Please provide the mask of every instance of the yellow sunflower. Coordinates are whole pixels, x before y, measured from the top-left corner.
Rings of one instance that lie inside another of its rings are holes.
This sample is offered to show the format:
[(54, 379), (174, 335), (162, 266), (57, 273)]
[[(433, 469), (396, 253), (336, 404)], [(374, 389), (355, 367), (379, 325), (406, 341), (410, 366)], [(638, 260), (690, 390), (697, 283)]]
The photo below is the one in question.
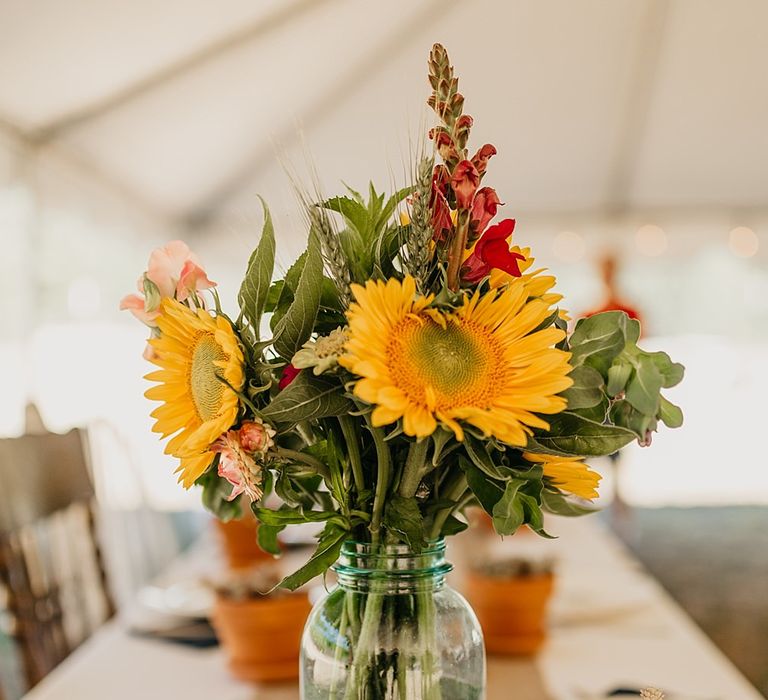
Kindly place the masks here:
[(156, 421), (152, 429), (164, 437), (177, 433), (168, 443), (164, 452), (180, 459), (179, 480), (188, 489), (206, 469), (215, 455), (210, 449), (211, 444), (236, 421), (239, 404), (239, 398), (221, 379), (238, 391), (244, 383), (243, 355), (231, 324), (223, 317), (213, 317), (205, 310), (194, 311), (173, 299), (164, 299), (157, 322), (160, 336), (150, 340), (155, 356), (152, 362), (162, 368), (149, 374), (144, 378), (160, 383), (144, 393), (148, 399), (165, 402), (150, 414)]
[(578, 457), (567, 457), (524, 452), (523, 457), (530, 462), (536, 463), (542, 466), (545, 477), (549, 479), (554, 486), (561, 490), (591, 501), (599, 496), (597, 488), (602, 477), (599, 473), (595, 472)]
[(452, 429), (459, 441), (463, 439), (461, 420), (511, 445), (524, 446), (534, 427), (548, 429), (548, 425), (538, 414), (554, 414), (566, 409), (566, 400), (556, 395), (571, 385), (569, 354), (551, 347), (563, 338), (564, 332), (553, 327), (535, 331), (551, 312), (549, 305), (539, 299), (530, 299), (523, 284), (466, 298), (461, 308), (448, 312), (427, 308), (433, 297), (415, 296), (415, 281), (409, 276), (405, 280), (369, 281), (366, 286), (352, 285), (356, 301), (348, 310), (349, 336), (340, 364), (361, 377), (354, 385), (354, 394), (375, 407), (371, 419), (377, 427), (402, 419), (404, 433), (422, 438), (433, 433), (439, 422)]

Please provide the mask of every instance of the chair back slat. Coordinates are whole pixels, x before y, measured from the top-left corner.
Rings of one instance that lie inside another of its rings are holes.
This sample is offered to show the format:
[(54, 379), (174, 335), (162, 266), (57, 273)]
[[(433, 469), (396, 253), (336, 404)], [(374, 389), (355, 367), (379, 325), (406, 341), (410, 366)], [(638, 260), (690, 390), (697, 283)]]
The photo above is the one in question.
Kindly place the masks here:
[(103, 622), (115, 613), (107, 583), (106, 574), (96, 531), (94, 493), (89, 471), (84, 436), (78, 429), (64, 435), (46, 434), (0, 440), (0, 584), (5, 590), (6, 607), (12, 622), (12, 636), (17, 645), (27, 685), (35, 685)]

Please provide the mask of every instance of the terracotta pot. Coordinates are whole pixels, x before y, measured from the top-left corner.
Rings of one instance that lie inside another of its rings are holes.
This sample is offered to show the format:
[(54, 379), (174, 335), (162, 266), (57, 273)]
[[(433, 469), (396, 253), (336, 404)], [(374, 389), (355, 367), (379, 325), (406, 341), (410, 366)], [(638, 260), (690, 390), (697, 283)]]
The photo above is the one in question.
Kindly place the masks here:
[(302, 631), (311, 608), (307, 595), (303, 592), (270, 597), (239, 600), (218, 596), (214, 610), (212, 621), (228, 659), (230, 669), (234, 676), (243, 681), (256, 682), (282, 681), (296, 679), (299, 671), (299, 655)]
[(252, 514), (246, 513), (242, 518), (227, 522), (215, 521), (220, 537), (221, 542), (229, 567), (233, 569), (249, 568), (256, 563), (273, 560), (272, 556), (264, 551), (258, 546), (257, 539), (258, 522)]
[(477, 615), (483, 630), (486, 648), (489, 653), (509, 655), (531, 655), (541, 647), (546, 637), (546, 621), (547, 605), (553, 589), (553, 577), (552, 573), (510, 578), (488, 576), (477, 572), (468, 572), (466, 579), (466, 595)]

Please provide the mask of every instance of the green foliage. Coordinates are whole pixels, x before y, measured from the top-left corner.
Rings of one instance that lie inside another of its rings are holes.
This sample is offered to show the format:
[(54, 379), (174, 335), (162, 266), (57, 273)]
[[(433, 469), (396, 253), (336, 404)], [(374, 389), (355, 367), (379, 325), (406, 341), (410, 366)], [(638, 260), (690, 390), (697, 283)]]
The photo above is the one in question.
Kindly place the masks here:
[(264, 211), (264, 223), (260, 242), (250, 257), (245, 277), (241, 285), (238, 300), (242, 317), (247, 322), (247, 326), (241, 326), (241, 335), (252, 344), (258, 341), (260, 336), (260, 321), (267, 303), (274, 266), (275, 254), (275, 240), (274, 229), (270, 213), (266, 203), (262, 199), (262, 204)]
[(574, 385), (562, 394), (568, 401), (568, 406), (570, 410), (590, 408), (601, 404), (604, 397), (604, 381), (602, 375), (595, 369), (587, 365), (579, 365), (570, 373), (569, 377), (574, 380)]
[(527, 447), (528, 451), (573, 456), (597, 456), (611, 454), (632, 441), (635, 436), (624, 427), (604, 424), (591, 420), (573, 412), (566, 411), (547, 418), (551, 427), (548, 431), (536, 430)]
[(400, 246), (400, 227), (392, 223), (392, 218), (398, 204), (412, 191), (411, 187), (400, 190), (387, 199), (384, 194), (377, 193), (372, 183), (370, 183), (368, 201), (359, 193), (348, 187), (349, 196), (336, 197), (326, 200), (322, 206), (341, 215), (347, 227), (338, 236), (354, 282), (365, 283), (367, 279), (389, 277), (393, 272), (393, 262)]
[[(273, 331), (273, 347), (280, 356), (289, 361), (293, 356), (310, 337), (313, 331), (320, 304), (323, 275), (322, 271), (323, 263), (317, 239), (311, 235), (306, 253), (298, 260), (302, 263), (299, 269), (294, 272), (295, 264), (289, 272), (299, 277), (293, 293), (293, 298), (275, 325)], [(287, 281), (284, 288), (291, 288)]]
[(396, 494), (388, 499), (385, 510), (384, 521), (385, 527), (399, 536), (416, 552), (420, 552), (425, 543), (423, 518), (415, 498), (406, 498)]
[(542, 503), (542, 507), (547, 511), (554, 514), (571, 517), (584, 515), (596, 512), (596, 509), (583, 506), (567, 498), (561, 493), (547, 489), (543, 489), (541, 495)]
[(525, 521), (525, 511), (520, 496), (520, 487), (524, 485), (526, 481), (519, 479), (511, 479), (506, 482), (503, 494), (494, 506), (492, 512), (494, 528), (499, 535), (512, 535)]
[(264, 551), (275, 556), (282, 554), (277, 539), (279, 534), (284, 528), (284, 526), (268, 525), (261, 523), (257, 530), (257, 539), (259, 547)]
[[(639, 323), (618, 310), (595, 315), (579, 321), (569, 341), (574, 369), (570, 376), (575, 384), (562, 394), (569, 402), (569, 413), (594, 423), (603, 424), (606, 419), (615, 427), (628, 431), (643, 443), (647, 442), (649, 432), (656, 430), (659, 419), (672, 428), (682, 425), (682, 411), (660, 394), (662, 389), (673, 387), (683, 379), (684, 367), (674, 362), (663, 352), (646, 352), (637, 346), (640, 330)], [(612, 431), (610, 436), (603, 436), (604, 446), (596, 445), (597, 429), (587, 424), (576, 425), (573, 418), (558, 417), (553, 418), (550, 435), (535, 434), (531, 447), (567, 454), (606, 454), (605, 450), (621, 448), (620, 435)], [(585, 445), (579, 436), (590, 439), (592, 453), (581, 451)], [(569, 432), (572, 437), (564, 440)]]
[(268, 404), (260, 413), (263, 417), (279, 427), (292, 427), (303, 421), (316, 420), (327, 417), (343, 415), (353, 410), (354, 406), (344, 395), (343, 389), (338, 382), (314, 376), (311, 372), (303, 371)]
[(218, 454), (210, 468), (196, 480), (195, 485), (202, 487), (202, 502), (205, 508), (223, 522), (227, 522), (242, 517), (242, 510), (240, 499), (229, 500), (232, 489), (231, 484), (224, 479), (218, 476), (217, 466), (218, 462)]
[(295, 590), (316, 576), (324, 574), (338, 558), (344, 541), (349, 538), (349, 531), (333, 523), (328, 523), (323, 531), (319, 539), (317, 548), (309, 560), (297, 570), (283, 579), (279, 586), (291, 590)]

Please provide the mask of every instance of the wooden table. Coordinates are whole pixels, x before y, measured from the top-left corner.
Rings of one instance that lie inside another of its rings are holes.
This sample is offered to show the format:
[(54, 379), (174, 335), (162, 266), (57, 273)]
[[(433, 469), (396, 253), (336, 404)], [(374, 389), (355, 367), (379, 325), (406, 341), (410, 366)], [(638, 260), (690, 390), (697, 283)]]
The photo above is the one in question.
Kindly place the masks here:
[[(558, 559), (558, 583), (552, 607), (551, 635), (544, 649), (533, 659), (488, 658), (488, 700), (575, 700), (619, 686), (656, 686), (671, 691), (668, 700), (760, 700), (760, 696), (595, 517), (583, 519), (553, 519), (547, 527), (561, 539), (544, 543), (532, 538), (512, 538), (503, 542), (486, 539), (484, 545), (493, 549), (509, 547), (544, 548)], [(202, 650), (130, 636), (119, 619), (107, 625), (26, 696), (25, 700), (239, 700), (296, 700), (299, 691), (294, 684), (254, 687), (240, 683), (229, 676), (221, 649)], [(210, 569), (210, 549), (201, 545), (170, 567), (168, 581)], [(476, 535), (462, 535), (448, 551), (455, 560), (461, 560), (467, 550), (477, 551)]]

